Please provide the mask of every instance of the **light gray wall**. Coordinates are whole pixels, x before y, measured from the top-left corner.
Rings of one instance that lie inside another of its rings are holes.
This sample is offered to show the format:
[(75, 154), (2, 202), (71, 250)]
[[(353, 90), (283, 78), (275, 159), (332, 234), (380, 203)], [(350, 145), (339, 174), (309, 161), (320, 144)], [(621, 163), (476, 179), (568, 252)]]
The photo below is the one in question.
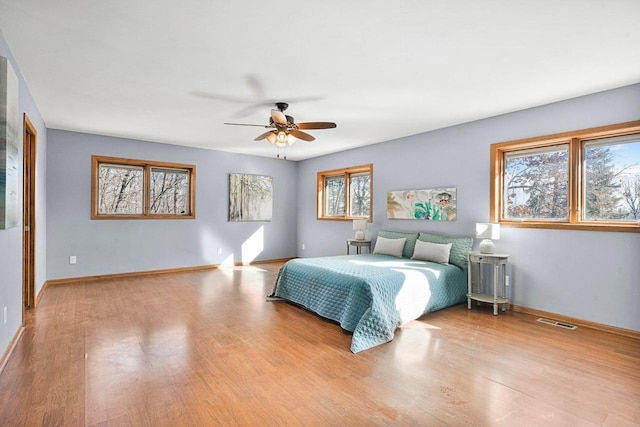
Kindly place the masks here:
[[(297, 163), (288, 161), (125, 139), (56, 130), (49, 130), (47, 160), (48, 228), (47, 265), (48, 279), (56, 279), (207, 265), (224, 263), (232, 255), (234, 262), (273, 259), (296, 256), (296, 188)], [(196, 220), (90, 220), (91, 155), (98, 155), (190, 164), (196, 165)], [(273, 218), (271, 222), (228, 222), (228, 173), (246, 173), (272, 176), (274, 189)], [(77, 264), (69, 265), (70, 255), (77, 256)], [(218, 254), (218, 248), (222, 248), (222, 254)], [(250, 256), (255, 250), (255, 258)]]
[[(374, 239), (379, 230), (398, 230), (427, 231), (452, 235), (473, 235), (475, 223), (489, 221), (489, 146), (493, 143), (618, 123), (640, 119), (640, 84), (630, 86), (409, 137), (300, 162), (298, 196), (298, 255), (303, 257), (342, 254), (346, 251), (345, 239), (354, 235), (350, 222), (322, 221), (316, 219), (315, 184), (317, 172), (373, 162), (374, 174), (374, 200), (373, 221), (366, 235)], [(500, 240), (496, 244), (496, 251), (509, 253), (513, 304), (633, 330), (640, 329), (640, 234), (634, 233), (502, 228)], [(386, 191), (436, 187), (456, 186), (458, 194), (457, 222), (435, 222), (386, 219)]]
[[(2, 33), (0, 31), (0, 55), (8, 58), (19, 80), (19, 105), (20, 113), (26, 113), (37, 130), (36, 175), (36, 198), (35, 202), (36, 218), (35, 287), (36, 292), (40, 291), (46, 279), (46, 191), (44, 178), (46, 174), (46, 152), (47, 142), (45, 125), (19, 68)], [(5, 230), (0, 230), (0, 354), (2, 354), (19, 328), (22, 322), (22, 215), (17, 227)], [(20, 180), (19, 189), (20, 206), (23, 200), (22, 187), (22, 180)], [(3, 308), (7, 306), (7, 324), (3, 322)], [(21, 142), (19, 157), (23, 157), (23, 148)], [(20, 165), (19, 176), (23, 175), (22, 163)]]

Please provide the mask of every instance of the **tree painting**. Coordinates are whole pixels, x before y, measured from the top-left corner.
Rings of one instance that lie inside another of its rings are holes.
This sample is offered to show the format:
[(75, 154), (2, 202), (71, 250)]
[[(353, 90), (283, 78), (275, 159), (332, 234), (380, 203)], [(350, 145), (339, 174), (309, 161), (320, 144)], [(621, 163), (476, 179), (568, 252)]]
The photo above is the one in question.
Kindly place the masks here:
[(273, 178), (268, 176), (230, 173), (229, 176), (229, 221), (233, 222), (244, 221), (271, 221), (272, 217), (273, 185), (272, 184)]

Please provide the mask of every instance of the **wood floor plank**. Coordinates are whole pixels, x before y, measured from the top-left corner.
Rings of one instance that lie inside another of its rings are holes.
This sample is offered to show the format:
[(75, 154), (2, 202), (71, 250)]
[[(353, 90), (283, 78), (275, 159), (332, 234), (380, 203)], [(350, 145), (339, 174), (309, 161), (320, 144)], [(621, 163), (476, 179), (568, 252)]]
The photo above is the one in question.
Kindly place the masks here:
[(398, 328), (394, 341), (357, 354), (349, 352), (351, 335), (336, 324), (290, 303), (266, 302), (281, 263), (129, 278), (114, 278), (48, 286), (37, 308), (28, 314), (25, 330), (0, 377), (0, 426), (249, 426), (253, 425), (392, 426), (457, 425), (472, 426), (640, 426), (640, 341), (582, 327), (572, 331), (538, 323), (534, 316), (509, 311), (493, 317), (489, 305), (474, 306), (471, 311), (462, 305), (432, 313)]

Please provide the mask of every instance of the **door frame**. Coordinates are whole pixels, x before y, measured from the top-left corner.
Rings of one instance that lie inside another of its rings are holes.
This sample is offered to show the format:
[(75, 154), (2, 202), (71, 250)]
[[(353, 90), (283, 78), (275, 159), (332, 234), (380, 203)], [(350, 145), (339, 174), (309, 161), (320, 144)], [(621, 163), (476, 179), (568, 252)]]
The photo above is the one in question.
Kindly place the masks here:
[(23, 308), (22, 312), (23, 316), (23, 324), (25, 317), (25, 311), (35, 307), (35, 234), (36, 229), (35, 202), (35, 186), (37, 130), (26, 114), (23, 115), (24, 121), (23, 146), (23, 262)]

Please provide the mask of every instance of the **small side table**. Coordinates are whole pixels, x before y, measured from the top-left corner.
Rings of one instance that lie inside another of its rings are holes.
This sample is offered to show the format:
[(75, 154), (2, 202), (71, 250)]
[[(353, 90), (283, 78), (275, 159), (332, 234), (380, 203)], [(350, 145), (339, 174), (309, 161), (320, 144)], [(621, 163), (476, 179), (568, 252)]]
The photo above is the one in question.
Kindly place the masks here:
[[(498, 306), (502, 304), (502, 311), (506, 311), (506, 306), (509, 302), (506, 291), (506, 268), (509, 255), (505, 254), (486, 254), (475, 251), (468, 252), (468, 291), (467, 295), (468, 303), (468, 309), (471, 309), (471, 300), (483, 302), (493, 303), (493, 315), (498, 315)], [(493, 294), (486, 294), (478, 292), (474, 292), (474, 283), (476, 284), (479, 289), (482, 282), (481, 268), (482, 264), (490, 264), (494, 266), (493, 277)], [(474, 278), (473, 270), (474, 264), (477, 264), (478, 274), (478, 281), (474, 282)], [(501, 291), (498, 296), (498, 285), (499, 277), (501, 280)], [(500, 275), (500, 268), (503, 270)]]
[(357, 254), (361, 254), (361, 250), (363, 246), (367, 248), (369, 253), (371, 253), (371, 240), (363, 240), (351, 239), (347, 239), (347, 255), (351, 254), (350, 253), (350, 249), (351, 245), (356, 247), (356, 252)]

